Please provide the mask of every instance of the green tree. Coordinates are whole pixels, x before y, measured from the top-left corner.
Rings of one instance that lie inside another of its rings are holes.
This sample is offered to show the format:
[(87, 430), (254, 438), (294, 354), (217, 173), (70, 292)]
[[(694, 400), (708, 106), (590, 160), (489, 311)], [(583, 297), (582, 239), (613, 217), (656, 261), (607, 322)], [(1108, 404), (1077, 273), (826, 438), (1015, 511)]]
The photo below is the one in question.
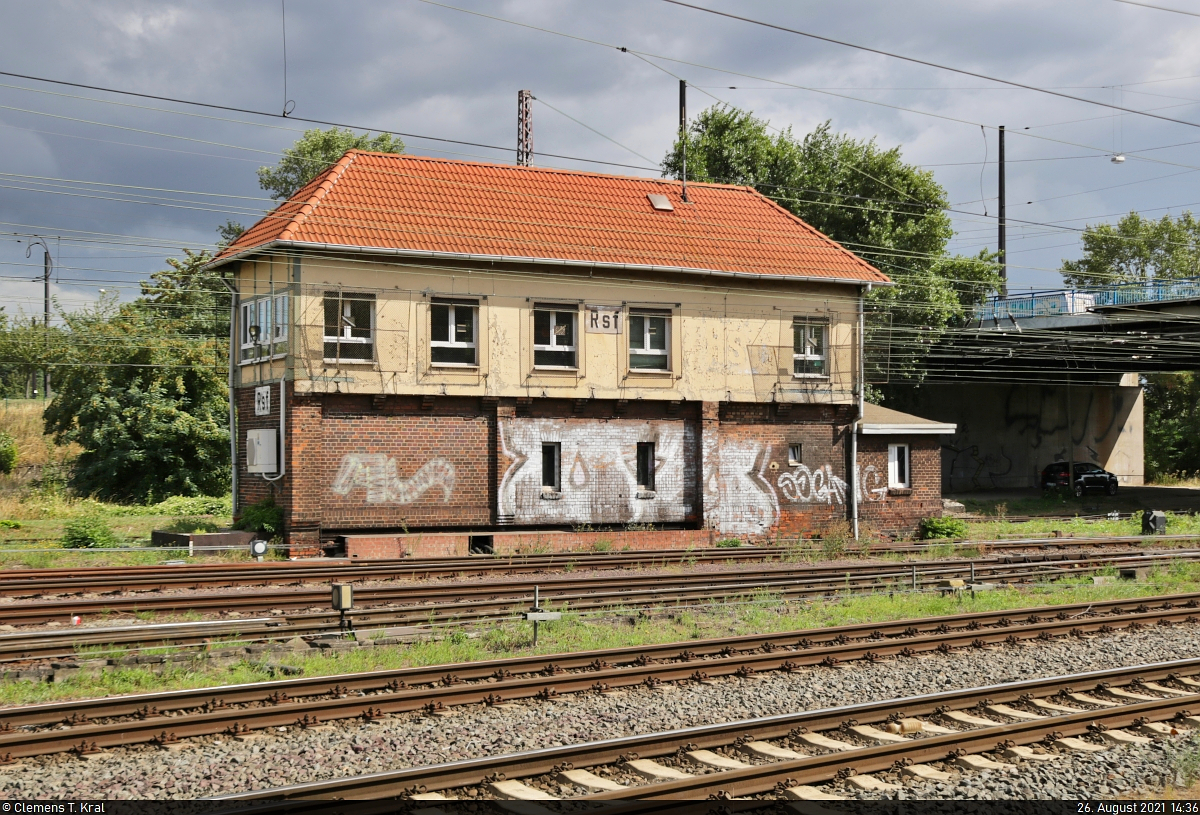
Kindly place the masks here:
[(368, 134), (356, 134), (351, 130), (334, 127), (327, 130), (315, 129), (306, 130), (301, 138), (291, 147), (286, 149), (280, 161), (273, 167), (261, 167), (258, 171), (259, 185), (276, 200), (288, 199), (323, 171), (337, 162), (348, 150), (355, 149), (378, 152), (403, 153), (404, 145), (402, 140), (385, 132), (372, 137)]
[(1167, 215), (1157, 220), (1144, 218), (1134, 211), (1122, 217), (1115, 226), (1107, 223), (1087, 226), (1082, 236), (1083, 252), (1079, 260), (1064, 260), (1061, 271), (1067, 285), (1084, 287), (1126, 282), (1143, 282), (1158, 278), (1169, 279), (1200, 276), (1200, 224), (1189, 210), (1177, 218)]
[(1145, 430), (1145, 469), (1147, 478), (1155, 478), (1165, 475), (1194, 475), (1200, 472), (1200, 380), (1194, 372), (1147, 374), (1144, 388)]
[(44, 416), (46, 429), (60, 442), (75, 442), (83, 448), (71, 478), (76, 492), (111, 500), (156, 501), (172, 495), (214, 495), (228, 489), (228, 409), (226, 380), (229, 295), (214, 272), (203, 269), (211, 255), (187, 252), (182, 260), (168, 260), (170, 268), (151, 276), (138, 300), (121, 306), (107, 299), (88, 309), (63, 315), (71, 340), (61, 352), (65, 364), (57, 369), (55, 395)]
[(31, 396), (42, 388), (42, 372), (48, 365), (51, 372), (51, 388), (56, 388), (54, 363), (59, 362), (67, 340), (58, 326), (45, 327), (40, 317), (21, 316), (10, 321), (0, 314), (0, 383), (4, 389), (3, 396)]
[[(899, 148), (883, 149), (875, 143), (833, 132), (828, 121), (798, 140), (789, 128), (771, 135), (769, 125), (749, 112), (726, 106), (714, 106), (703, 111), (691, 124), (687, 135), (687, 170), (689, 179), (751, 186), (891, 276), (896, 286), (875, 289), (869, 296), (871, 334), (867, 343), (874, 353), (873, 367), (893, 379), (920, 381), (921, 361), (950, 325), (965, 322), (972, 308), (1000, 286), (994, 255), (983, 252), (973, 257), (949, 256), (945, 250), (952, 231), (946, 193), (929, 172), (904, 162)], [(678, 141), (662, 162), (663, 175), (679, 177), (682, 170), (682, 146)]]
[(218, 243), (218, 250), (223, 249), (233, 242), (245, 232), (246, 227), (241, 224), (228, 218), (225, 223), (218, 226), (216, 229), (220, 237)]

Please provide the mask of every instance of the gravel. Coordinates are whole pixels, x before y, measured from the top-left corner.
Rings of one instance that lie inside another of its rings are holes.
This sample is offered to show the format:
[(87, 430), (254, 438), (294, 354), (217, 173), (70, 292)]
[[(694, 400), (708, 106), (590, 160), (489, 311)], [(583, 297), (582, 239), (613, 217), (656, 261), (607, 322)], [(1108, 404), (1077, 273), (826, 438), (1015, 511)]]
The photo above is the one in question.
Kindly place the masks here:
[(980, 772), (962, 772), (934, 764), (956, 775), (946, 782), (919, 781), (905, 782), (897, 780), (894, 773), (879, 774), (880, 779), (904, 785), (904, 792), (884, 794), (854, 791), (841, 783), (830, 787), (830, 791), (847, 797), (866, 800), (883, 798), (983, 800), (1018, 800), (1041, 799), (1069, 800), (1110, 799), (1119, 796), (1132, 796), (1144, 791), (1157, 792), (1169, 784), (1183, 785), (1185, 780), (1175, 768), (1180, 756), (1200, 750), (1200, 734), (1188, 734), (1143, 745), (1114, 748), (1102, 753), (1083, 754), (1063, 753), (1054, 762), (1019, 762), (1004, 770), (987, 770)]
[[(223, 737), (196, 738), (171, 751), (144, 746), (111, 749), (84, 760), (67, 755), (28, 758), (15, 765), (0, 766), (0, 798), (189, 798), (340, 777), (703, 724), (1054, 675), (1200, 656), (1200, 626), (1173, 626), (1087, 639), (1068, 638), (1017, 646), (816, 669), (801, 674), (772, 673), (749, 679), (729, 678), (706, 684), (665, 685), (655, 690), (637, 688), (610, 694), (578, 694), (545, 703), (529, 701), (501, 707), (470, 706), (452, 709), (445, 715), (403, 714), (368, 725), (359, 722), (335, 723), (327, 731), (285, 728), (244, 741)], [(1021, 779), (1035, 778), (1030, 788), (975, 772), (938, 786), (913, 787), (921, 796), (952, 797), (1076, 797), (1081, 783), (1117, 789), (1116, 778), (1134, 786), (1174, 778), (1166, 747), (1157, 744), (1134, 748), (1119, 748), (1091, 757), (1077, 757), (1020, 771)]]

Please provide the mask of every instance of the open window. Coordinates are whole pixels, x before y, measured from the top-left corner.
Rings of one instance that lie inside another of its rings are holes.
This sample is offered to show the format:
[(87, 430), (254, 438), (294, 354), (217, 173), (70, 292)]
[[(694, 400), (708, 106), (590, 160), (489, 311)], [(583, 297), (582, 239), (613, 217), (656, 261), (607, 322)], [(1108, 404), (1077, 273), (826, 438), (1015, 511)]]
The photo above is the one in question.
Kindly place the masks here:
[(239, 358), (242, 363), (250, 363), (287, 353), (289, 317), (289, 297), (286, 293), (254, 298), (242, 302), (240, 306), (240, 349)]
[(430, 307), (431, 324), (430, 359), (435, 366), (478, 366), (478, 302), (469, 300), (434, 299)]
[(375, 320), (375, 295), (366, 293), (334, 292), (327, 291), (324, 296), (324, 320), (323, 357), (328, 361), (370, 362), (374, 360)]
[(907, 489), (911, 487), (909, 444), (891, 444), (888, 448), (888, 487), (894, 489)]
[(534, 366), (542, 368), (560, 368), (573, 369), (577, 368), (577, 325), (578, 311), (563, 307), (544, 305), (535, 305), (534, 316)]
[(803, 464), (803, 445), (800, 443), (793, 443), (788, 445), (788, 466), (795, 467)]
[(669, 313), (654, 311), (631, 311), (628, 319), (629, 339), (629, 369), (635, 371), (670, 371), (670, 343), (671, 317)]
[(798, 317), (793, 320), (793, 376), (799, 378), (828, 377), (827, 355), (829, 326), (827, 321)]

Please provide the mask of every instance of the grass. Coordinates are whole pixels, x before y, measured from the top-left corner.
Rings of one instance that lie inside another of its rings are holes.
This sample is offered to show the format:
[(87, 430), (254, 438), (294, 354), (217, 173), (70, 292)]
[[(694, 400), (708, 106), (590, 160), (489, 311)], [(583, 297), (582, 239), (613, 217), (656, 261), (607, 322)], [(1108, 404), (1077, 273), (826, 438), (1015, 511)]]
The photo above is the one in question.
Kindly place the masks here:
[[(541, 624), (537, 648), (532, 647), (532, 625), (517, 621), (498, 623), (472, 638), (459, 629), (439, 639), (402, 646), (378, 646), (331, 653), (285, 653), (263, 657), (273, 663), (295, 666), (303, 677), (524, 656), (632, 646), (923, 617), (1096, 601), (1200, 590), (1200, 564), (1177, 563), (1155, 572), (1146, 583), (1120, 583), (1096, 586), (1083, 576), (1045, 587), (1013, 587), (971, 596), (936, 593), (852, 596), (816, 603), (788, 603), (769, 593), (758, 593), (739, 603), (725, 603), (710, 607), (676, 608), (666, 604), (646, 611), (619, 609), (602, 616), (580, 615), (561, 605), (554, 609), (565, 612), (561, 622)], [(157, 673), (147, 666), (117, 666), (94, 676), (80, 675), (59, 683), (0, 682), (0, 704), (13, 705), (65, 699), (265, 681), (271, 677), (267, 667), (245, 661), (226, 667), (213, 667), (200, 660), (188, 663), (165, 663)], [(81, 649), (81, 654), (95, 659), (103, 648)]]
[[(1078, 517), (1069, 519), (1036, 518), (1026, 521), (1019, 521), (1003, 518), (968, 521), (968, 539), (979, 540), (989, 540), (1007, 537), (1051, 537), (1056, 532), (1072, 537), (1128, 536), (1141, 534), (1141, 516), (1137, 515), (1132, 518), (1116, 520), (1087, 520)], [(1167, 534), (1189, 534), (1200, 535), (1200, 515), (1177, 514), (1168, 512)]]

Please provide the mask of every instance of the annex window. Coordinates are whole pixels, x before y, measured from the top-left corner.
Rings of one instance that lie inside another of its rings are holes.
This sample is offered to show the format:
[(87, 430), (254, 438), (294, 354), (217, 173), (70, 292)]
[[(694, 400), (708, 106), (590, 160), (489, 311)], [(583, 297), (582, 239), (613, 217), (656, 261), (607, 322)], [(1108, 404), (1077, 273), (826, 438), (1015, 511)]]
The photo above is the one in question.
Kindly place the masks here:
[(323, 358), (332, 361), (372, 361), (374, 357), (375, 315), (375, 294), (327, 291), (324, 296)]
[(794, 467), (803, 464), (803, 446), (799, 443), (789, 444), (788, 451), (788, 465)]
[(798, 318), (793, 321), (793, 372), (795, 377), (821, 377), (828, 376), (827, 360), (828, 322)]
[(542, 492), (559, 492), (561, 485), (561, 471), (560, 467), (561, 455), (561, 443), (542, 443)]
[(909, 445), (905, 444), (893, 444), (888, 447), (888, 487), (905, 489), (911, 487), (910, 474)]
[(436, 365), (462, 365), (473, 366), (478, 364), (477, 344), (478, 334), (478, 303), (474, 301), (448, 300), (434, 300), (430, 306), (431, 328), (431, 362)]
[(577, 311), (547, 306), (535, 306), (534, 315), (534, 363), (536, 367), (577, 368), (576, 324)]
[(288, 306), (289, 298), (287, 294), (272, 295), (243, 301), (240, 306), (240, 361), (247, 363), (269, 358), (275, 355), (287, 353), (289, 315)]
[(651, 442), (638, 442), (636, 452), (636, 472), (638, 490), (652, 491), (655, 489), (655, 444)]
[(628, 318), (629, 338), (629, 369), (634, 370), (654, 370), (663, 371), (670, 370), (669, 349), (670, 316), (666, 314), (640, 312), (632, 312)]

